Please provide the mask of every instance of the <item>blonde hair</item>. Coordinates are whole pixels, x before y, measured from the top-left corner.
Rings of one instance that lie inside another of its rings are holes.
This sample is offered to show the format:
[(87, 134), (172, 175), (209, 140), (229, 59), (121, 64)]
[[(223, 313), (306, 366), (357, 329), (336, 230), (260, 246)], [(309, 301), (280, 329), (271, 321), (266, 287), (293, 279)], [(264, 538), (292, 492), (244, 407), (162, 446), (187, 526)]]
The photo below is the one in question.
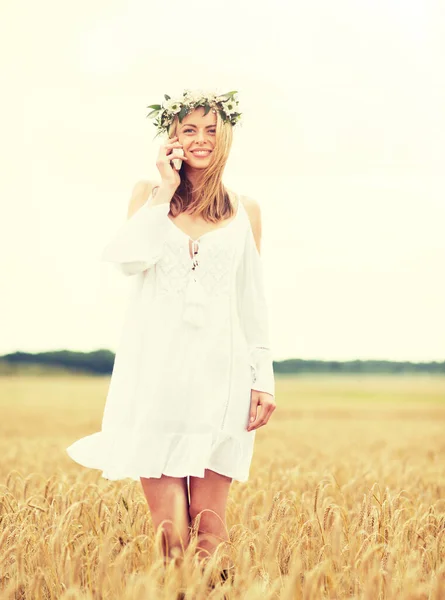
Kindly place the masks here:
[[(181, 176), (181, 181), (171, 201), (171, 211), (174, 217), (186, 209), (189, 213), (199, 214), (207, 221), (215, 223), (222, 219), (231, 217), (235, 212), (227, 191), (222, 181), (222, 177), (232, 144), (233, 138), (233, 127), (229, 121), (224, 121), (216, 110), (217, 121), (216, 125), (215, 146), (211, 156), (211, 161), (207, 169), (203, 170), (199, 186), (195, 188), (185, 175), (183, 167), (185, 160), (182, 164), (180, 172)], [(176, 135), (179, 123), (177, 115), (168, 130), (168, 138)]]

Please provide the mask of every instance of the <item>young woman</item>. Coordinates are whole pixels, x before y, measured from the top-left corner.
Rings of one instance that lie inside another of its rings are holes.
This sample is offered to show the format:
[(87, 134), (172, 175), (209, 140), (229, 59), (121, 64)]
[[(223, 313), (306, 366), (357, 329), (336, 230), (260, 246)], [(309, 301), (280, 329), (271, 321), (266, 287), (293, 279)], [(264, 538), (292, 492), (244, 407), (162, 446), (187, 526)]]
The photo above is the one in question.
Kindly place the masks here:
[[(155, 527), (163, 523), (169, 556), (174, 548), (186, 548), (194, 521), (200, 514), (198, 546), (204, 554), (211, 555), (219, 543), (228, 539), (225, 517), (226, 501), (232, 480), (248, 481), (256, 429), (266, 424), (276, 407), (273, 368), (260, 255), (261, 222), (260, 207), (255, 200), (226, 189), (221, 179), (232, 143), (232, 129), (240, 117), (234, 92), (224, 95), (191, 93), (187, 89), (177, 103), (167, 98), (163, 106), (154, 104), (157, 130), (170, 136), (160, 147), (156, 165), (160, 175), (159, 181), (141, 181), (135, 185), (128, 209), (128, 218), (103, 252), (103, 260), (114, 263), (123, 274), (133, 276), (135, 283), (117, 351), (100, 432), (84, 437), (67, 448), (68, 455), (83, 466), (100, 469), (104, 478), (115, 480), (128, 477), (141, 481)], [(179, 170), (172, 163), (179, 154), (183, 160)]]

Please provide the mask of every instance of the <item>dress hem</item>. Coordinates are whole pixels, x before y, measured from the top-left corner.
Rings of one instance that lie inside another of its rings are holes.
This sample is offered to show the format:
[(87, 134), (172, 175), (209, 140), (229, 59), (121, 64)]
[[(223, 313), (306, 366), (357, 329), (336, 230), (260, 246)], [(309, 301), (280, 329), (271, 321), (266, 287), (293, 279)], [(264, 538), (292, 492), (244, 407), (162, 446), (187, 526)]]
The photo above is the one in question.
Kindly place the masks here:
[[(174, 477), (195, 477), (204, 478), (206, 469), (211, 470), (240, 482), (246, 482), (249, 477), (250, 463), (252, 457), (255, 431), (242, 433), (245, 438), (242, 443), (239, 436), (222, 431), (214, 433), (188, 434), (151, 432), (142, 436), (122, 436), (122, 430), (111, 432), (102, 430), (77, 440), (66, 449), (68, 456), (83, 467), (100, 470), (104, 479), (115, 481), (128, 478), (138, 481), (142, 478), (159, 478), (163, 475)], [(146, 456), (150, 456), (150, 465), (144, 464)], [(247, 469), (241, 466), (248, 465)]]

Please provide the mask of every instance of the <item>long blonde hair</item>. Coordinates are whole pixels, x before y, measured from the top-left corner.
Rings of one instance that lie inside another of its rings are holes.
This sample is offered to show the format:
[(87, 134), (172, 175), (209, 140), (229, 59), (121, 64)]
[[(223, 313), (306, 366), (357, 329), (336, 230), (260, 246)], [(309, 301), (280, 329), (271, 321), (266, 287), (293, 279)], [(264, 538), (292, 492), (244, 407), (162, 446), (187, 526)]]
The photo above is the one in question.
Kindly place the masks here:
[[(217, 121), (216, 126), (215, 147), (211, 155), (212, 159), (207, 169), (203, 170), (199, 186), (195, 188), (185, 175), (183, 167), (185, 160), (182, 164), (180, 172), (181, 181), (171, 201), (171, 211), (174, 217), (185, 210), (190, 213), (199, 214), (207, 221), (215, 223), (222, 219), (230, 218), (235, 212), (227, 191), (222, 181), (222, 176), (230, 151), (233, 139), (233, 131), (230, 122), (224, 122), (218, 111), (216, 111)], [(169, 138), (175, 136), (180, 122), (177, 115), (169, 128), (168, 133)]]

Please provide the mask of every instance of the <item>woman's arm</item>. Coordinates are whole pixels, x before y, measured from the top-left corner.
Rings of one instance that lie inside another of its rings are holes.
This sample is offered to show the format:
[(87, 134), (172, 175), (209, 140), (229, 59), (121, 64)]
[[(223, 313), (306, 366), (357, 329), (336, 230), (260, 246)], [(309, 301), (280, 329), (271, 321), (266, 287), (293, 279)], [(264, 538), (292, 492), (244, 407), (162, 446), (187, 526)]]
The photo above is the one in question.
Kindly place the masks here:
[(275, 385), (272, 354), (270, 345), (268, 308), (265, 294), (262, 263), (260, 254), (261, 242), (261, 212), (259, 204), (255, 200), (249, 199), (245, 205), (249, 218), (251, 226), (247, 228), (244, 250), (237, 274), (238, 306), (240, 321), (247, 341), (252, 374), (252, 389), (275, 395)]
[(114, 263), (121, 273), (125, 275), (133, 275), (143, 272), (155, 264), (161, 256), (169, 225), (167, 216), (170, 210), (170, 201), (175, 191), (164, 184), (159, 186), (155, 184), (157, 189), (154, 195), (152, 191), (155, 186), (149, 181), (138, 181), (133, 188), (127, 211), (127, 219), (103, 250), (101, 260)]
[(159, 182), (147, 180), (141, 180), (136, 183), (132, 191), (128, 206), (127, 217), (128, 219), (148, 201), (150, 206), (154, 206), (165, 203), (170, 203), (175, 191), (175, 190)]

